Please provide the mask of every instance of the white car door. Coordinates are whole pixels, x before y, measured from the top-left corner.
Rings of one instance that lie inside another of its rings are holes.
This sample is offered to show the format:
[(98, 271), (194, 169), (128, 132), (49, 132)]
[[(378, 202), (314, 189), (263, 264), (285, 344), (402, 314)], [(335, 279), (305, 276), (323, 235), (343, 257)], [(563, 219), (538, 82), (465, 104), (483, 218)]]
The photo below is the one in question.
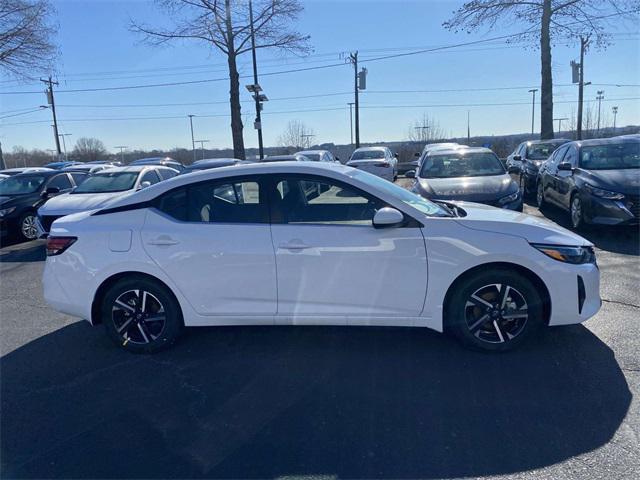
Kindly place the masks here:
[(271, 239), (266, 198), (262, 193), (258, 177), (201, 182), (169, 191), (160, 198), (156, 208), (149, 209), (142, 232), (142, 239), (145, 250), (157, 264), (174, 282), (199, 315), (243, 315), (264, 317), (264, 323), (272, 323), (277, 305), (275, 259)]
[(296, 323), (365, 324), (372, 323), (411, 324), (410, 318), (421, 314), (427, 285), (427, 269), (425, 244), (419, 225), (415, 220), (407, 218), (407, 225), (400, 228), (376, 229), (371, 222), (377, 208), (385, 206), (383, 202), (345, 183), (319, 176), (284, 175), (275, 178), (270, 188), (272, 229), (278, 276), (278, 315), (284, 318), (283, 323)]

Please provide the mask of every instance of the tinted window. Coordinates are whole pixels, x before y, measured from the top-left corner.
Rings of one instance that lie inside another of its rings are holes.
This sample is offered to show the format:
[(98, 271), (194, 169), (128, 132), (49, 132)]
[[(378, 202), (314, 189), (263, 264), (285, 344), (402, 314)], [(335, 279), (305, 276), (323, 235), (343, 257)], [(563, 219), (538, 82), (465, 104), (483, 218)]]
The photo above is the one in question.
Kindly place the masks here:
[(78, 185), (81, 183), (87, 178), (88, 174), (83, 172), (74, 172), (70, 174), (75, 184)]
[(310, 177), (306, 178), (287, 178), (277, 183), (273, 202), (278, 218), (273, 221), (292, 224), (328, 224), (351, 225), (370, 225), (377, 209), (382, 206), (380, 202), (370, 197), (366, 197), (357, 191), (339, 183), (328, 180), (321, 180)]
[(428, 155), (424, 161), (420, 171), (420, 177), (427, 178), (446, 178), (461, 177), (482, 176), (501, 175), (505, 173), (504, 167), (494, 153), (468, 153), (466, 154), (454, 154)]
[(573, 167), (577, 166), (577, 162), (578, 156), (577, 148), (575, 146), (571, 146), (564, 157), (561, 161), (562, 163), (566, 162), (570, 163)]
[(568, 148), (568, 146), (564, 146), (555, 151), (550, 161), (551, 165), (556, 166), (563, 158)]
[(356, 160), (377, 159), (381, 159), (385, 158), (385, 154), (384, 150), (356, 150), (352, 155), (351, 160)]
[(140, 181), (140, 185), (144, 182), (148, 182), (151, 184), (159, 183), (160, 179), (158, 175), (155, 171), (151, 170), (144, 173)]
[(612, 144), (592, 146), (584, 146), (581, 151), (580, 156), (580, 166), (586, 169), (595, 170), (618, 169), (635, 169), (640, 168), (640, 142), (638, 143), (628, 143)]
[(0, 184), (0, 195), (11, 195), (24, 194), (36, 192), (45, 181), (45, 177), (37, 175), (16, 175), (16, 176), (4, 179)]
[(179, 173), (178, 172), (171, 169), (159, 169), (157, 172), (163, 180), (165, 180), (173, 177), (177, 175)]
[(107, 170), (88, 177), (85, 181), (74, 190), (73, 194), (85, 193), (114, 192), (124, 191), (132, 189), (138, 176), (139, 172), (110, 172)]
[(158, 205), (158, 209), (170, 216), (181, 221), (188, 221), (187, 210), (187, 188), (180, 188), (169, 192), (160, 197)]
[(540, 143), (536, 144), (533, 144), (527, 147), (526, 154), (526, 158), (533, 160), (545, 160), (551, 155), (558, 145), (553, 143)]
[(58, 175), (52, 178), (47, 184), (47, 188), (54, 187), (58, 188), (62, 191), (67, 190), (72, 188), (71, 182), (66, 174), (61, 174), (63, 175)]

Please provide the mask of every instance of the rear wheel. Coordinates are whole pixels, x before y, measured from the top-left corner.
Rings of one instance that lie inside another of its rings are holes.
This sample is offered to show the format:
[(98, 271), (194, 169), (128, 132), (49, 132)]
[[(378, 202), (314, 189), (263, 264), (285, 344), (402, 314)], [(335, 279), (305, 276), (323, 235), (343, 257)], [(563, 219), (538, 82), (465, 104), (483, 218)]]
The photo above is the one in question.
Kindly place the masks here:
[(537, 181), (536, 198), (536, 202), (539, 209), (541, 209), (545, 207), (546, 203), (544, 195), (544, 189), (543, 185), (541, 181)]
[(178, 303), (173, 294), (163, 285), (153, 280), (143, 277), (134, 277), (118, 281), (108, 289), (103, 299), (101, 312), (102, 316), (102, 322), (105, 326), (108, 336), (118, 345), (133, 353), (153, 353), (169, 346), (177, 339), (182, 330), (183, 323), (182, 316)]
[(450, 297), (446, 306), (446, 323), (452, 333), (465, 344), (474, 348), (487, 351), (505, 351), (514, 348), (531, 336), (538, 327), (543, 324), (543, 307), (541, 297), (531, 282), (521, 274), (505, 269), (494, 269), (476, 273), (464, 280)]
[(585, 228), (583, 205), (579, 195), (575, 194), (571, 199), (570, 210), (570, 216), (572, 227), (577, 230)]

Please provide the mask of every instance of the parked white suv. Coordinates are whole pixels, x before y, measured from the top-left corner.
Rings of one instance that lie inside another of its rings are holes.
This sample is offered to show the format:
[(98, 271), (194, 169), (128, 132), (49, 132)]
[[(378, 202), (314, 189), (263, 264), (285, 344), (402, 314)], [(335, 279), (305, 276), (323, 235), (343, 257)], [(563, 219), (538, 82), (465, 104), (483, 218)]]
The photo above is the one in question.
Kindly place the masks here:
[(385, 147), (363, 147), (355, 150), (347, 163), (348, 166), (368, 172), (394, 182), (397, 177), (397, 154), (393, 154), (389, 148)]

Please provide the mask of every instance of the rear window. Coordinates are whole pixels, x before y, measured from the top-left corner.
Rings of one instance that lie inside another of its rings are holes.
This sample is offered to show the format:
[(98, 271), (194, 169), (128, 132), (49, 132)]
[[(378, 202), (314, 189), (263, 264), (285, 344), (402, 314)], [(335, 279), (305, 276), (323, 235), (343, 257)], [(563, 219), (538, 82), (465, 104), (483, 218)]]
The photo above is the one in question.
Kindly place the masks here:
[(360, 150), (354, 152), (351, 157), (351, 160), (359, 160), (376, 159), (380, 159), (385, 158), (385, 153), (381, 150)]

